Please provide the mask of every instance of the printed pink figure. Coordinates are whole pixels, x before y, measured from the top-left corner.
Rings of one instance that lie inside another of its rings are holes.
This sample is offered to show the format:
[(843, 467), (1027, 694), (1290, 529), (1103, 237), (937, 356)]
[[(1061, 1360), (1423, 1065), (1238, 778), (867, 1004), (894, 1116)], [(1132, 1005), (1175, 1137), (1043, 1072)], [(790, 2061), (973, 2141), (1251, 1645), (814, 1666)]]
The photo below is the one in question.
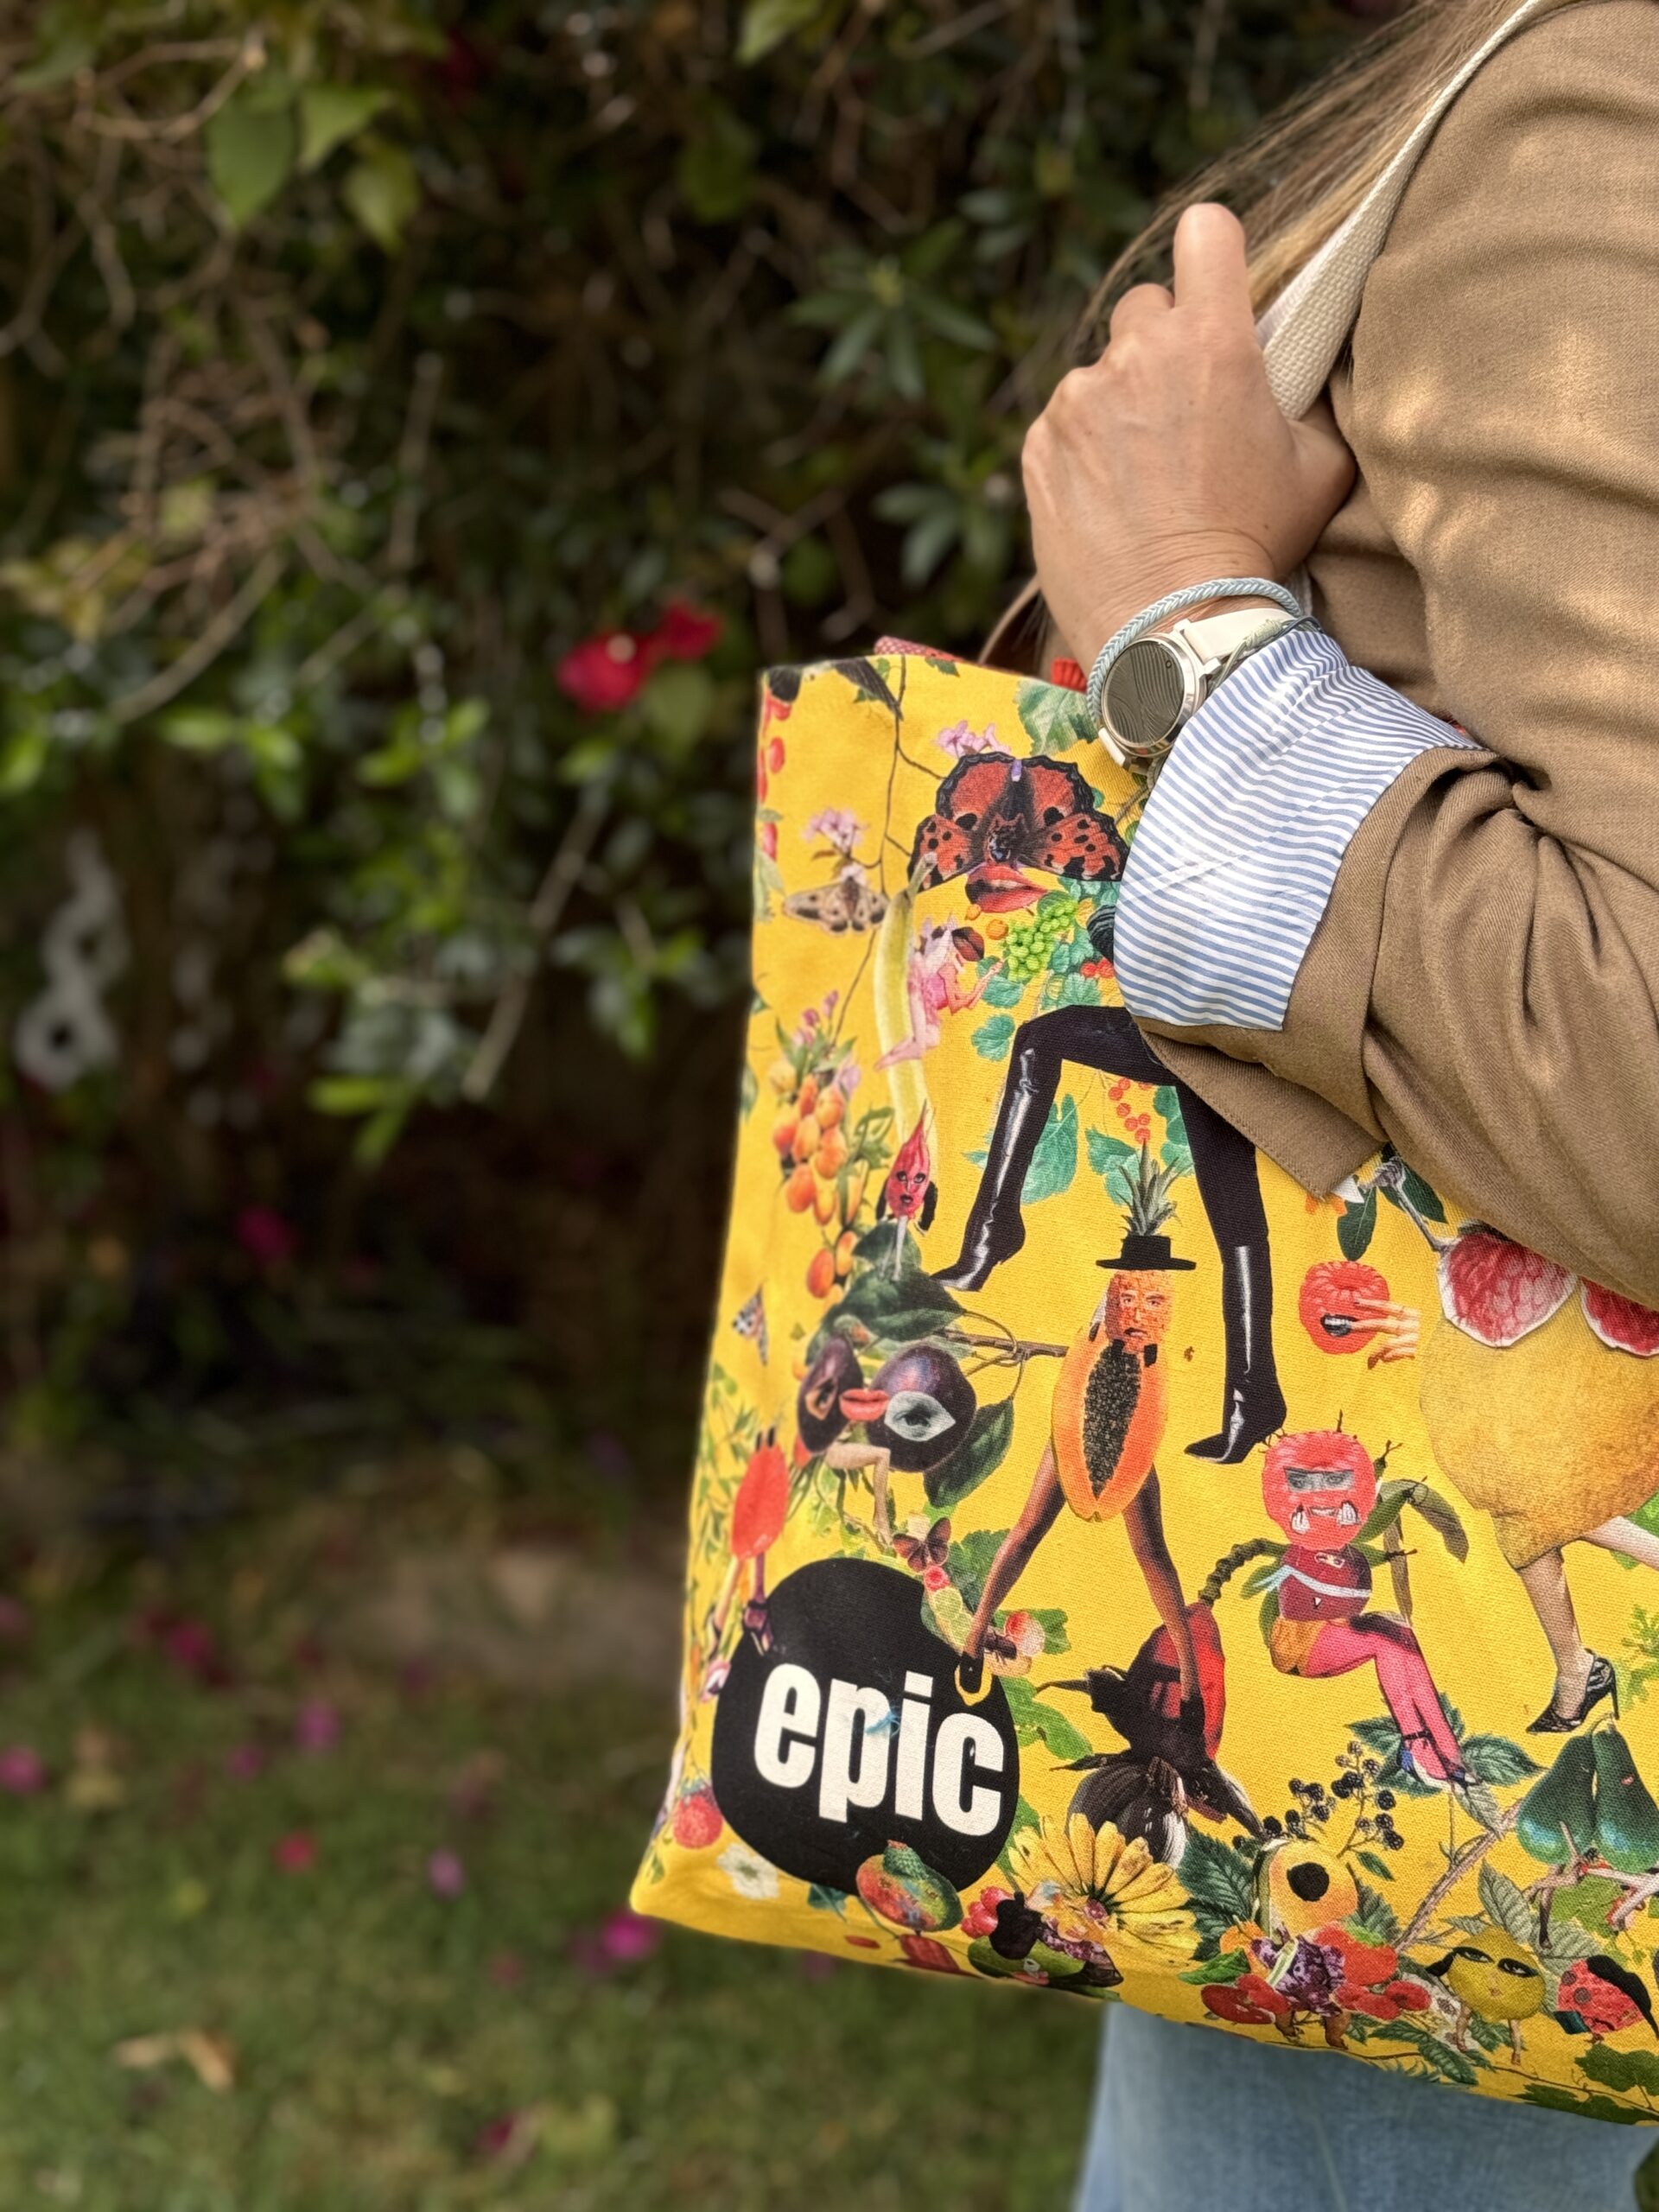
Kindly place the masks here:
[(877, 1223), (892, 1218), (894, 1236), (890, 1272), (896, 1277), (900, 1274), (906, 1240), (912, 1228), (924, 1234), (932, 1224), (938, 1198), (926, 1132), (927, 1110), (925, 1107), (895, 1157), (875, 1208)]
[(1467, 1779), (1459, 1746), (1446, 1720), (1436, 1688), (1413, 1629), (1399, 1613), (1364, 1611), (1372, 1591), (1371, 1564), (1348, 1536), (1370, 1516), (1378, 1488), (1372, 1459), (1357, 1438), (1337, 1429), (1281, 1436), (1267, 1452), (1262, 1478), (1264, 1505), (1291, 1541), (1276, 1574), (1279, 1611), (1268, 1636), (1270, 1657), (1279, 1671), (1313, 1680), (1338, 1676), (1371, 1662), (1402, 1739), (1401, 1761), (1408, 1771), (1427, 1781), (1450, 1784)]
[(883, 1071), (903, 1060), (919, 1059), (939, 1041), (943, 1015), (967, 1011), (977, 1002), (989, 977), (976, 978), (969, 988), (963, 988), (963, 970), (976, 965), (984, 957), (984, 942), (973, 928), (925, 922), (909, 956), (907, 985), (911, 1033), (883, 1053), (874, 1065)]

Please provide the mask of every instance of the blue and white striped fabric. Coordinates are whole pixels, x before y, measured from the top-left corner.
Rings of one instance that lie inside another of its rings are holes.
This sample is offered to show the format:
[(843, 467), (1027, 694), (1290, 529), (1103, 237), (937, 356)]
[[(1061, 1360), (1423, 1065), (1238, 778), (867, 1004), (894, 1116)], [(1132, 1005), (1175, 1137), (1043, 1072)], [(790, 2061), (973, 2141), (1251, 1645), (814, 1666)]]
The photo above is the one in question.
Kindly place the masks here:
[(1122, 880), (1115, 930), (1115, 963), (1126, 1005), (1135, 1016), (1185, 1027), (1212, 1024), (1271, 1030), (1282, 1028), (1296, 975), (1330, 899), (1347, 846), (1371, 807), (1405, 767), (1427, 748), (1471, 745), (1459, 732), (1353, 665), (1325, 632), (1294, 631), (1250, 657), (1223, 683), (1183, 729), (1149, 793)]

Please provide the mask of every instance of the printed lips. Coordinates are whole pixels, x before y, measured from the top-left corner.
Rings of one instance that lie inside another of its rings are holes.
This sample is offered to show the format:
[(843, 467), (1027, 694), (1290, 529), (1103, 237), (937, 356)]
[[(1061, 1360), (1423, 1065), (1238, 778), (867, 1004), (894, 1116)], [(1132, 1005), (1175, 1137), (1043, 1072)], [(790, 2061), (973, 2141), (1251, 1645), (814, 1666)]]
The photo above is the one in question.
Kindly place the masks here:
[(1319, 1263), (1308, 1269), (1300, 1288), (1298, 1310), (1302, 1325), (1319, 1348), (1328, 1353), (1352, 1353), (1370, 1343), (1380, 1324), (1370, 1313), (1361, 1314), (1363, 1303), (1390, 1300), (1389, 1283), (1378, 1270), (1363, 1262), (1340, 1259)]

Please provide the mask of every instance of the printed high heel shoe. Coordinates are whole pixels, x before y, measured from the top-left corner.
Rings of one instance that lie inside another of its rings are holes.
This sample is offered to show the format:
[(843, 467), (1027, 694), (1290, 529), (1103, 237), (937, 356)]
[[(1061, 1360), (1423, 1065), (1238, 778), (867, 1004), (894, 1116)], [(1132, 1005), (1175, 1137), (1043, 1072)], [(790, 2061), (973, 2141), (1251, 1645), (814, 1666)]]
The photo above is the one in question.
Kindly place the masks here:
[(1617, 1681), (1611, 1663), (1604, 1656), (1593, 1654), (1583, 1694), (1577, 1709), (1570, 1715), (1560, 1713), (1554, 1700), (1529, 1726), (1527, 1732), (1542, 1734), (1568, 1734), (1577, 1730), (1605, 1697), (1611, 1700), (1613, 1719), (1618, 1719), (1619, 1710)]

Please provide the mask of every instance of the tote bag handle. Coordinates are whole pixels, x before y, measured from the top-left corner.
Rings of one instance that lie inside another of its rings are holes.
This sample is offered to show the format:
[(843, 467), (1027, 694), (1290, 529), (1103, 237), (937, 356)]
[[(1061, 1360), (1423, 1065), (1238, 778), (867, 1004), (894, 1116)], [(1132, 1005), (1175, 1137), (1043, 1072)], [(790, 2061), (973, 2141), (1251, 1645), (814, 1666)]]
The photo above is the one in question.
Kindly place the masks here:
[[(1560, 9), (1563, 0), (1523, 0), (1434, 95), (1409, 136), (1363, 200), (1264, 311), (1257, 323), (1269, 386), (1288, 419), (1298, 420), (1316, 402), (1352, 329), (1370, 265), (1381, 251), (1408, 182), (1441, 118), (1478, 70), (1496, 50), (1535, 18)], [(1000, 617), (978, 658), (988, 661), (1006, 642), (1039, 594), (1033, 578)], [(1304, 575), (1301, 571), (1291, 582), (1305, 606), (1310, 602)]]

